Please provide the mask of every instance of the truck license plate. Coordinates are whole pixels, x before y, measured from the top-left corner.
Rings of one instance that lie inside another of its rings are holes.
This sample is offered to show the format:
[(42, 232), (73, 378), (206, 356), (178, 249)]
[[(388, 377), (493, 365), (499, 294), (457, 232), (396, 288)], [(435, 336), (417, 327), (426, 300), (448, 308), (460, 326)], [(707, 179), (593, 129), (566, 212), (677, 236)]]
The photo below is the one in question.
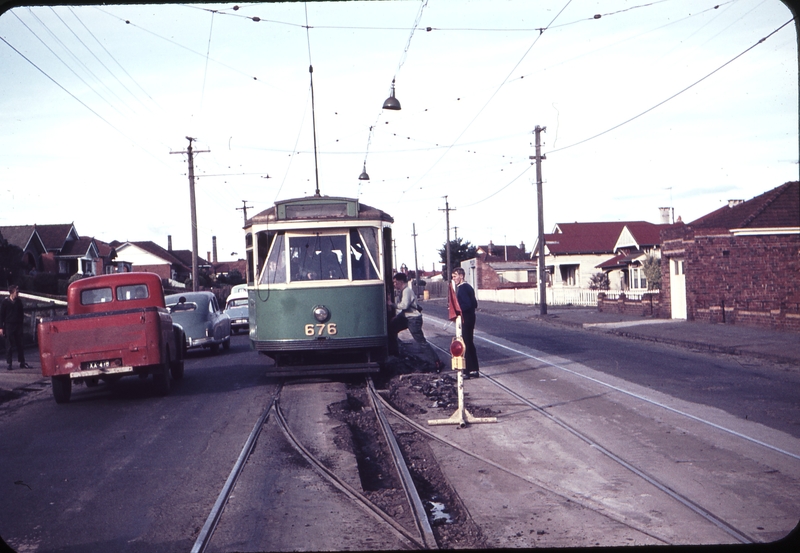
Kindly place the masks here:
[(96, 361), (88, 362), (85, 368), (89, 370), (100, 369), (105, 369), (110, 368), (111, 364), (111, 360), (105, 360), (101, 361)]

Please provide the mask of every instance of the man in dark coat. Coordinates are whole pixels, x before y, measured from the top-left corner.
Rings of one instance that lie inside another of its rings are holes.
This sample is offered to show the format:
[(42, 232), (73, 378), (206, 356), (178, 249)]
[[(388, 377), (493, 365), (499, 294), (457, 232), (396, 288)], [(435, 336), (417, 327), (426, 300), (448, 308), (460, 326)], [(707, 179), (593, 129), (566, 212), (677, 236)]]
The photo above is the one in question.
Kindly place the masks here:
[(23, 331), (24, 313), (22, 301), (19, 297), (19, 291), (16, 285), (9, 286), (9, 296), (0, 303), (0, 331), (5, 338), (7, 359), (7, 370), (12, 370), (12, 350), (16, 349), (20, 368), (32, 368), (25, 363), (23, 343)]
[(462, 338), (466, 346), (465, 359), (466, 367), (465, 376), (470, 377), (479, 377), (479, 366), (476, 349), (474, 343), (474, 331), (476, 320), (475, 312), (477, 307), (477, 301), (474, 290), (471, 285), (464, 281), (465, 275), (465, 270), (459, 267), (454, 269), (451, 276), (456, 288), (456, 296), (461, 313), (462, 323)]

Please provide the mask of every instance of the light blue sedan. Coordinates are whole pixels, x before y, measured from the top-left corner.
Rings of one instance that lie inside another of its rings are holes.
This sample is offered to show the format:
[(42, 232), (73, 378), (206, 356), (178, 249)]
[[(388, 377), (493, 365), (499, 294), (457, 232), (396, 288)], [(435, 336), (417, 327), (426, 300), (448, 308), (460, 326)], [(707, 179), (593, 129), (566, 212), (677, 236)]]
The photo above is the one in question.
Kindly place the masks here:
[(184, 293), (169, 295), (164, 299), (175, 323), (181, 326), (186, 337), (186, 349), (199, 348), (210, 348), (213, 353), (218, 352), (220, 344), (226, 351), (230, 348), (231, 326), (230, 317), (220, 309), (217, 299), (211, 292), (188, 292)]
[(226, 302), (225, 312), (231, 317), (232, 332), (236, 334), (241, 330), (245, 330), (249, 328), (249, 299), (246, 292), (234, 294), (230, 294)]

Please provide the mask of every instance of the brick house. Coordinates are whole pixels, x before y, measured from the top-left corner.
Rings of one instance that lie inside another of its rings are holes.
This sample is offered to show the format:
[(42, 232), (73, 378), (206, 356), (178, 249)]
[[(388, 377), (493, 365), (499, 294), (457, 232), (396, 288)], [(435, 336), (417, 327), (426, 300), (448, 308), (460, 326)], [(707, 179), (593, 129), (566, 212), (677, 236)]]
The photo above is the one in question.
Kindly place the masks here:
[(113, 260), (115, 253), (108, 245), (94, 238), (80, 236), (73, 223), (67, 224), (27, 225), (0, 227), (0, 232), (10, 244), (18, 246), (23, 251), (22, 262), (25, 273), (31, 274), (34, 272), (54, 274), (63, 279), (67, 279), (77, 273), (89, 275), (102, 274), (109, 263)]
[(745, 202), (735, 201), (684, 226), (662, 231), (662, 300), (672, 318), (721, 323), (751, 325), (781, 329), (800, 330), (800, 182), (789, 182)]

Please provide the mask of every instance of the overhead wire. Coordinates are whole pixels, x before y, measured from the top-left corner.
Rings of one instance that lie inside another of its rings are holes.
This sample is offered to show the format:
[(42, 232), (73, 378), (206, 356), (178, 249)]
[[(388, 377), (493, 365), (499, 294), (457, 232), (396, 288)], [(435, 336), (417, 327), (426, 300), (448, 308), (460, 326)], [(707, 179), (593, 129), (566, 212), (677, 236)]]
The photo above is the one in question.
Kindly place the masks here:
[[(578, 142), (559, 148), (546, 151), (545, 155), (562, 151), (579, 145), (604, 135), (623, 126), (631, 122), (661, 106), (692, 88), (713, 75), (771, 37), (792, 22), (792, 18), (782, 25), (734, 57), (693, 83), (662, 101), (642, 112), (612, 127), (592, 136)], [(507, 188), (529, 170), (530, 165), (526, 170), (509, 182), (495, 192), (479, 201), (462, 207), (471, 207), (480, 204), (501, 192)]]
[[(410, 48), (411, 42), (423, 15), (423, 12), (428, 3), (428, 0), (421, 0), (421, 3), (413, 24), (397, 68), (392, 79), (392, 93), (394, 90), (395, 80), (400, 70), (403, 66), (407, 58), (408, 52)], [(374, 130), (378, 123), (384, 110), (383, 107), (379, 112), (374, 124), (369, 127), (368, 139), (364, 157), (363, 168), (365, 174), (366, 172), (366, 164), (369, 153), (369, 149)], [(359, 183), (359, 191), (360, 189), (360, 181)]]
[(663, 105), (699, 84), (735, 61), (756, 47), (763, 43), (790, 23), (795, 19), (791, 19), (734, 57), (701, 78), (672, 95), (638, 114), (612, 127), (594, 135), (564, 147), (547, 151), (545, 154), (550, 154), (562, 151), (585, 143), (615, 130), (637, 119)]
[(139, 144), (136, 140), (129, 136), (76, 96), (60, 83), (5, 39), (4, 37), (0, 36), (0, 40), (8, 46), (28, 63), (59, 88), (75, 100), (94, 115), (122, 136), (136, 145), (149, 155), (163, 164), (167, 165), (160, 157), (156, 156)]
[[(11, 12), (24, 27), (58, 60), (77, 78), (90, 90), (95, 93), (98, 97), (121, 115), (121, 112), (80, 75), (60, 56), (23, 20), (19, 16), (15, 10)], [(31, 12), (34, 18), (53, 36), (52, 32), (36, 15)], [(64, 46), (65, 50), (74, 57), (70, 50)], [(57, 42), (61, 41), (55, 37), (54, 38)]]
[[(487, 100), (472, 119), (456, 138), (453, 142), (452, 146), (445, 151), (439, 159), (434, 162), (412, 186), (415, 186), (428, 175), (433, 168), (443, 159), (472, 125), (486, 108), (493, 100), (500, 90), (507, 82), (511, 75), (527, 56), (536, 44), (546, 29), (555, 22), (555, 21), (564, 11), (571, 4), (572, 0), (568, 0), (566, 4), (561, 9), (553, 18), (548, 26), (540, 30), (539, 34), (532, 43), (491, 96)], [(410, 187), (402, 192), (407, 192), (412, 188)]]
[[(73, 16), (81, 25), (84, 29), (95, 41), (123, 72), (130, 80), (136, 84), (139, 88), (149, 99), (155, 103), (155, 101), (124, 68), (119, 62), (108, 50), (96, 36), (87, 26), (74, 10), (72, 6), (68, 7)], [(146, 109), (149, 110), (145, 103), (141, 101), (139, 97), (130, 90), (126, 84), (121, 81), (113, 71), (104, 64), (87, 45), (87, 48), (98, 61), (121, 86)]]
[[(135, 111), (121, 98), (81, 60), (75, 53), (68, 49), (63, 42), (57, 39), (59, 43), (67, 50), (80, 65), (110, 93), (118, 100), (126, 106), (131, 112), (135, 113)], [(70, 32), (77, 41), (99, 62), (101, 66), (108, 70), (102, 62), (69, 25), (63, 19), (51, 5), (50, 10), (56, 17)], [(51, 32), (51, 36), (55, 36), (55, 34)]]

